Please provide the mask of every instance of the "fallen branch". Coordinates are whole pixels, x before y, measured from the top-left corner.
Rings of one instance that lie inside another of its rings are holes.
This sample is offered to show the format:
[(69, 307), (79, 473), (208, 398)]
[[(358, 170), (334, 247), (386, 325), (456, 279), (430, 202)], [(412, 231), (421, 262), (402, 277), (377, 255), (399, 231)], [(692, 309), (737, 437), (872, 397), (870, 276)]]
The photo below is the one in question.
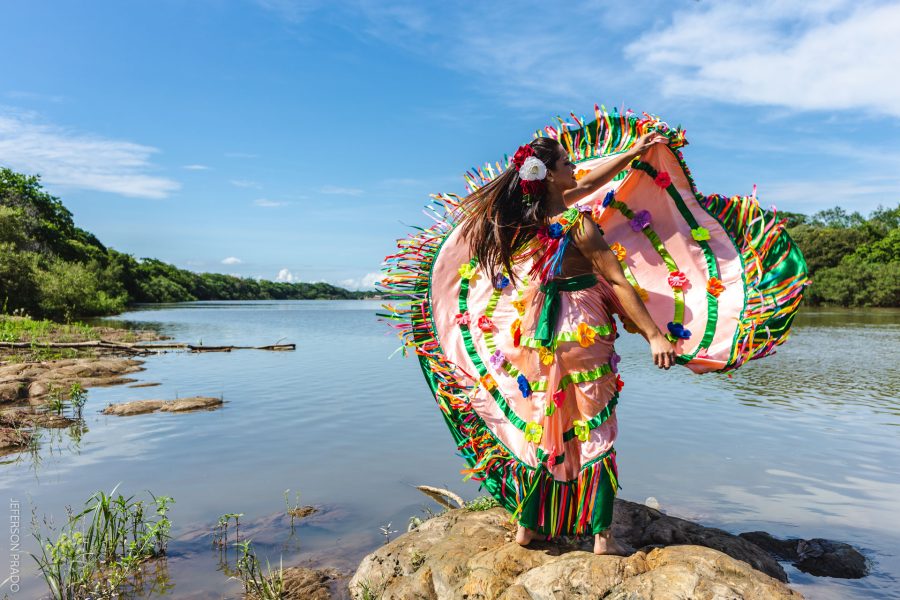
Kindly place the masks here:
[(183, 343), (133, 343), (115, 342), (103, 340), (93, 340), (82, 342), (0, 342), (0, 348), (21, 348), (25, 349), (38, 348), (98, 349), (140, 353), (151, 352), (163, 350), (187, 350), (195, 352), (228, 352), (236, 350), (292, 351), (296, 349), (296, 344), (279, 344), (263, 346), (212, 346), (194, 345)]

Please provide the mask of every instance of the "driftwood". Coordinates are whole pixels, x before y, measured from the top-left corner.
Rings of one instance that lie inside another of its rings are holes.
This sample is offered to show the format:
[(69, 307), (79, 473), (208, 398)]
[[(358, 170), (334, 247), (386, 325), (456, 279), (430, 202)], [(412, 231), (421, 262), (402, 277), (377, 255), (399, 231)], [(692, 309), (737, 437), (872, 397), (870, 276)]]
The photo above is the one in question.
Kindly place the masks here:
[(263, 346), (212, 346), (194, 345), (183, 343), (128, 343), (103, 340), (94, 340), (82, 342), (43, 342), (39, 343), (25, 342), (0, 342), (0, 348), (30, 348), (34, 347), (47, 348), (96, 349), (133, 353), (145, 353), (166, 350), (188, 350), (194, 352), (229, 352), (233, 350), (243, 350), (247, 349), (273, 351), (292, 351), (296, 349), (296, 345), (292, 343), (288, 344), (278, 344)]

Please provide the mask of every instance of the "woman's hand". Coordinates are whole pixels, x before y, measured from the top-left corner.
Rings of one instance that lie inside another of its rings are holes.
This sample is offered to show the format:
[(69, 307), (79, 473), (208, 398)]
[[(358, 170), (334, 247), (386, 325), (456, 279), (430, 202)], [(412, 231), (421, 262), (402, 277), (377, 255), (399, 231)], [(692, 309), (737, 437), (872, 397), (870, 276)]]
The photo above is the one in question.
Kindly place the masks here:
[(668, 369), (676, 363), (676, 355), (673, 343), (660, 333), (655, 334), (649, 341), (654, 364), (660, 368), (664, 369)]
[(648, 150), (654, 143), (664, 143), (668, 144), (669, 140), (667, 137), (655, 131), (652, 131), (645, 134), (639, 138), (632, 150), (635, 155), (641, 154)]

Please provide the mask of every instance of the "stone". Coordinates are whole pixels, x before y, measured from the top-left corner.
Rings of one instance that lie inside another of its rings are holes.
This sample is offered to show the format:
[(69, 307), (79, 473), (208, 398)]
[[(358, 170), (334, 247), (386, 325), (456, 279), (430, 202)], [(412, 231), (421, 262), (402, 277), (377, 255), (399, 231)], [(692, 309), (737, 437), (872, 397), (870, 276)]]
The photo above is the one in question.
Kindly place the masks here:
[[(763, 600), (801, 599), (802, 595), (754, 566), (754, 562), (778, 575), (777, 563), (759, 547), (734, 535), (668, 516), (641, 505), (618, 500), (614, 528), (622, 541), (643, 546), (645, 540), (671, 539), (672, 547), (646, 547), (627, 557), (597, 556), (581, 546), (592, 547), (593, 538), (564, 538), (548, 541), (535, 541), (525, 548), (514, 542), (515, 526), (504, 509), (498, 506), (481, 512), (455, 508), (425, 521), (412, 530), (364, 557), (349, 583), (351, 598), (377, 597), (387, 599), (498, 599), (509, 600), (613, 598), (625, 600), (692, 598)], [(695, 544), (706, 541), (738, 555), (738, 559), (720, 550)]]
[(791, 538), (782, 540), (761, 531), (740, 533), (741, 538), (748, 540), (779, 558), (790, 562), (801, 571), (818, 576), (854, 579), (865, 577), (869, 571), (866, 559), (857, 549), (848, 544), (820, 538), (806, 539)]
[(101, 411), (103, 414), (119, 416), (129, 416), (154, 412), (183, 412), (214, 409), (223, 404), (223, 399), (211, 397), (189, 397), (173, 400), (161, 400), (157, 399), (139, 400), (109, 405)]
[(208, 409), (216, 408), (224, 403), (221, 398), (207, 397), (188, 397), (188, 398), (166, 401), (160, 409), (163, 412), (183, 412), (195, 410)]
[(284, 569), (284, 593), (281, 597), (285, 600), (332, 600), (332, 588), (336, 580), (342, 575), (333, 569), (313, 569), (305, 567), (291, 567)]
[(100, 412), (107, 415), (129, 416), (154, 412), (160, 409), (166, 401), (150, 399), (151, 400), (140, 400), (116, 404), (110, 404)]

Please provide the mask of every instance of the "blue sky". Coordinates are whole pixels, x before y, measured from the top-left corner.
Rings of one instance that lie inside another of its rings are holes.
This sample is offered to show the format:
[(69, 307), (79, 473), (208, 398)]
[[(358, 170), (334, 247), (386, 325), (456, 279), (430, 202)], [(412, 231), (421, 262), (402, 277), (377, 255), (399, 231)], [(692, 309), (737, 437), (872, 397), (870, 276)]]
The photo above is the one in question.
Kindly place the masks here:
[(411, 225), (427, 223), (421, 210), (431, 192), (463, 192), (462, 171), (513, 151), (556, 114), (591, 114), (594, 102), (653, 113), (686, 128), (690, 143), (684, 154), (703, 193), (749, 193), (755, 182), (763, 205), (807, 213), (837, 205), (867, 213), (880, 204), (895, 205), (900, 197), (900, 82), (895, 75), (900, 48), (900, 2), (757, 2), (708, 1), (511, 3), (272, 0), (168, 0), (67, 2), (5, 0), (0, 41), (0, 164), (39, 175), (75, 214), (76, 222), (116, 249), (140, 257), (155, 257), (188, 269), (294, 281), (327, 281), (353, 288), (372, 284), (382, 259)]

